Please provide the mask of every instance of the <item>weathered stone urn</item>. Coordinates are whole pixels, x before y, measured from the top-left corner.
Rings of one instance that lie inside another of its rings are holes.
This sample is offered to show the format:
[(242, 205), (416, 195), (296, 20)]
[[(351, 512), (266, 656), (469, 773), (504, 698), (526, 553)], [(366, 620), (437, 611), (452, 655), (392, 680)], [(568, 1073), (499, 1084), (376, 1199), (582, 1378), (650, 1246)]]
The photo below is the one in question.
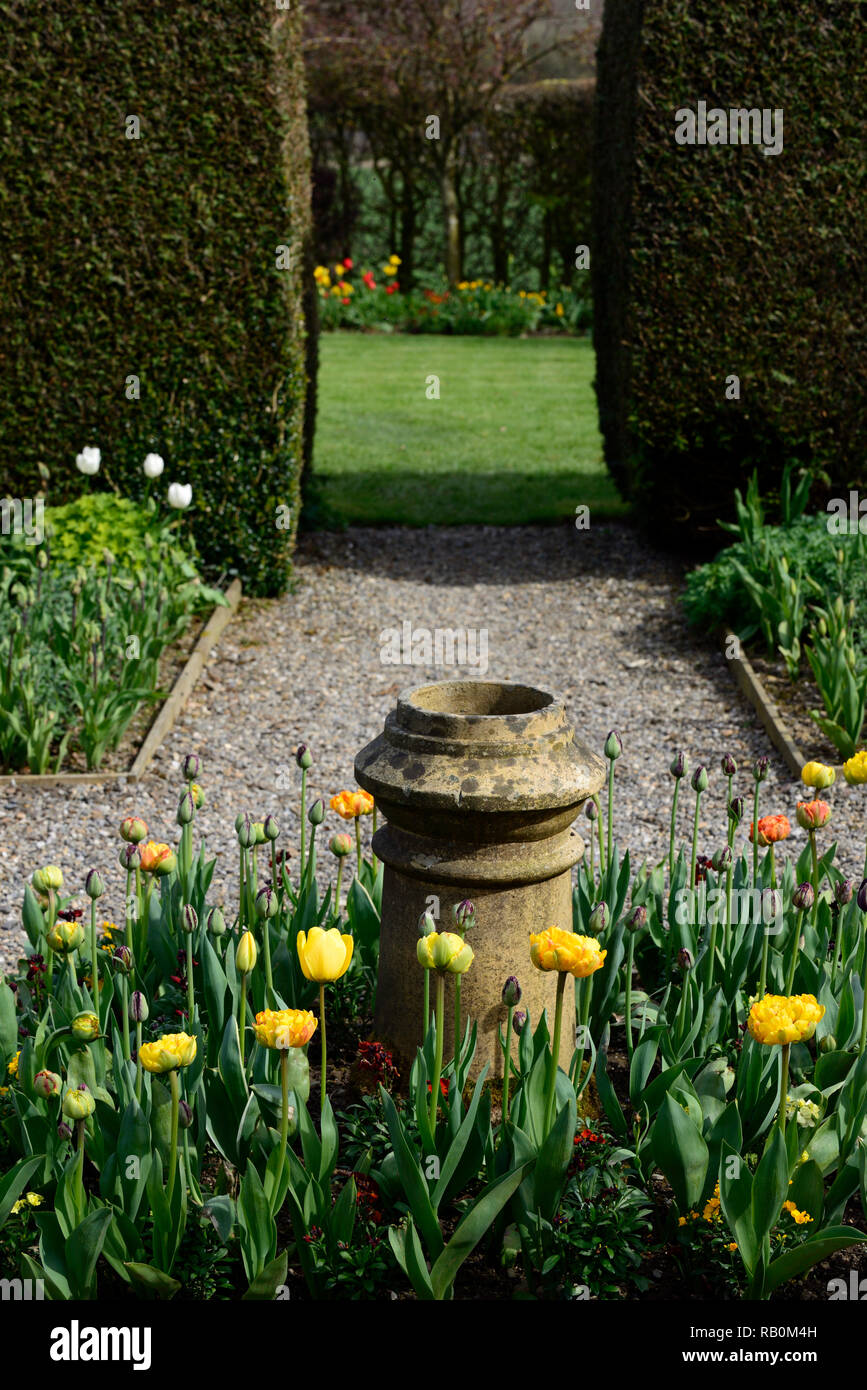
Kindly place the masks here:
[[(478, 1021), (478, 1044), (473, 1072), (490, 1062), (492, 1077), (502, 1079), (502, 1055), (497, 1043), (498, 1025), (507, 1018), (500, 992), (508, 975), (517, 975), (534, 1025), (545, 1008), (553, 1021), (556, 977), (530, 964), (529, 935), (553, 925), (572, 930), (571, 869), (583, 854), (583, 841), (571, 827), (583, 804), (604, 783), (604, 762), (574, 737), (561, 700), (542, 690), (510, 682), (451, 680), (406, 689), (386, 719), (384, 731), (358, 754), (355, 764), (356, 781), (373, 796), (386, 821), (373, 838), (373, 849), (384, 865), (381, 942), (375, 1032), (407, 1065), (421, 1040), (424, 973), (416, 958), (419, 918), (434, 898), (439, 930), (453, 930), (452, 907), (468, 897), (476, 906), (476, 923), (467, 937), (476, 958), (462, 980), (462, 1014)], [(446, 975), (446, 1057), (453, 1055), (453, 976)], [(564, 1027), (560, 1063), (567, 1067), (574, 1047), (574, 1031)]]

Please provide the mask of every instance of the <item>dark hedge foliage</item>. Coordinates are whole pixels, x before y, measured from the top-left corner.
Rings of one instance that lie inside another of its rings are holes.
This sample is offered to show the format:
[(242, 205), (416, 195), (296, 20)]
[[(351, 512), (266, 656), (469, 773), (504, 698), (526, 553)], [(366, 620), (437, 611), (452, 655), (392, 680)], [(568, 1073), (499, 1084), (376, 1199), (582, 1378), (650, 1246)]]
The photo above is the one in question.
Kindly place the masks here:
[[(150, 0), (144, 5), (111, 0), (0, 0), (0, 402), (0, 495), (33, 496), (40, 486), (40, 464), (49, 470), (48, 500), (62, 503), (89, 487), (75, 469), (74, 457), (86, 443), (101, 447), (104, 467), (93, 483), (135, 496), (143, 492), (142, 457), (153, 450), (167, 459), (160, 487), (173, 480), (193, 483), (196, 542), (208, 567), (238, 571), (251, 592), (275, 593), (286, 585), (296, 521), (304, 444), (305, 357), (315, 368), (315, 343), (305, 347), (302, 277), (309, 262), (309, 164), (297, 4), (281, 9), (271, 0)], [(276, 526), (279, 506), (291, 507), (291, 530)], [(280, 246), (291, 246), (290, 270), (277, 268)]]
[[(713, 539), (715, 517), (730, 514), (732, 493), (757, 466), (764, 492), (773, 490), (788, 459), (807, 465), (819, 481), (815, 497), (867, 482), (862, 443), (867, 427), (864, 224), (867, 217), (867, 6), (860, 0), (824, 0), (821, 5), (793, 5), (783, 0), (607, 0), (597, 73), (593, 264), (600, 420), (611, 474), (658, 534)], [(704, 100), (709, 107), (784, 109), (783, 153), (769, 156), (755, 145), (677, 145), (674, 112)], [(740, 400), (725, 400), (726, 377), (740, 377)]]

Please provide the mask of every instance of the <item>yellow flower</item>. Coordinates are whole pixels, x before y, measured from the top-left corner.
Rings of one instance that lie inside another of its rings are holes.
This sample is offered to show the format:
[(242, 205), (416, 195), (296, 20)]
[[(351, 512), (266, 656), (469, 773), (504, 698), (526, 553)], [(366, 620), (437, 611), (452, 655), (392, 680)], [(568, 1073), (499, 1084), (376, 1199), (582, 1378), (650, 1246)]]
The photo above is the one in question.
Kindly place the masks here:
[(93, 1041), (99, 1036), (100, 1028), (99, 1019), (96, 1013), (89, 1011), (82, 1011), (73, 1018), (70, 1025), (73, 1036), (79, 1041)]
[(286, 1009), (278, 1011), (268, 1010), (260, 1012), (255, 1016), (254, 1031), (258, 1042), (264, 1047), (280, 1050), (302, 1047), (309, 1041), (318, 1026), (317, 1021), (312, 1013), (306, 1010)]
[(809, 761), (804, 765), (801, 775), (801, 779), (806, 786), (821, 790), (826, 789), (834, 783), (836, 776), (835, 768), (818, 761)]
[(85, 1085), (84, 1088), (79, 1087), (67, 1091), (62, 1104), (62, 1111), (65, 1117), (78, 1121), (89, 1117), (95, 1111), (95, 1099)]
[(859, 785), (867, 782), (867, 750), (862, 749), (843, 764), (843, 772), (845, 780), (851, 785)]
[(156, 1041), (143, 1044), (139, 1052), (139, 1057), (143, 1066), (147, 1071), (157, 1074), (165, 1073), (190, 1064), (196, 1058), (197, 1042), (195, 1037), (184, 1033), (164, 1034)]
[(562, 930), (554, 925), (539, 934), (530, 934), (530, 951), (532, 963), (542, 971), (567, 971), (577, 978), (585, 978), (603, 966), (607, 951), (600, 950), (597, 938), (584, 936)]
[(459, 291), (463, 291), (468, 290), (469, 286), (467, 281), (463, 281), (458, 283), (457, 287)]
[(20, 1055), (20, 1048), (9, 1061), (7, 1065), (7, 1069), (8, 1075), (13, 1076), (17, 1075)]
[(474, 953), (472, 949), (459, 934), (451, 932), (433, 933), (418, 939), (417, 946), (417, 960), (426, 969), (435, 969), (441, 974), (447, 973), (460, 974), (466, 973), (474, 960)]
[(58, 920), (45, 937), (51, 950), (63, 954), (67, 954), (73, 952), (81, 946), (85, 938), (85, 929), (83, 923), (76, 921)]
[(387, 276), (393, 276), (397, 274), (397, 268), (394, 264), (388, 263), (382, 267), (383, 273)]
[(558, 302), (555, 309), (555, 312), (558, 317), (563, 317), (565, 312), (563, 304)]
[(787, 997), (768, 994), (752, 1006), (748, 1020), (749, 1031), (757, 1042), (768, 1045), (781, 1045), (806, 1040), (813, 1036), (817, 1024), (824, 1016), (825, 1008), (817, 1003), (814, 995), (803, 995)]
[(789, 1212), (795, 1222), (800, 1225), (810, 1223), (813, 1219), (808, 1213), (800, 1211), (792, 1201), (786, 1201), (783, 1205), (783, 1210)]
[(337, 980), (343, 976), (348, 968), (352, 958), (354, 942), (351, 935), (341, 934), (336, 927), (326, 931), (319, 927), (313, 927), (309, 933), (299, 932), (297, 938), (297, 949), (302, 970), (306, 978), (321, 983)]
[(43, 1204), (44, 1200), (43, 1196), (35, 1192), (29, 1191), (26, 1194), (26, 1201), (30, 1206), (37, 1207)]
[(255, 939), (250, 931), (245, 931), (240, 938), (236, 954), (236, 969), (243, 974), (248, 974), (254, 969), (257, 961), (258, 951)]
[(41, 894), (47, 894), (49, 890), (58, 891), (63, 887), (63, 877), (61, 869), (54, 865), (48, 865), (33, 873), (32, 882), (34, 890)]
[(738, 1248), (736, 1242), (731, 1242), (727, 1244), (725, 1248), (730, 1251), (736, 1251)]
[(402, 264), (401, 258), (396, 254), (392, 254), (389, 258), (389, 263), (396, 267)]

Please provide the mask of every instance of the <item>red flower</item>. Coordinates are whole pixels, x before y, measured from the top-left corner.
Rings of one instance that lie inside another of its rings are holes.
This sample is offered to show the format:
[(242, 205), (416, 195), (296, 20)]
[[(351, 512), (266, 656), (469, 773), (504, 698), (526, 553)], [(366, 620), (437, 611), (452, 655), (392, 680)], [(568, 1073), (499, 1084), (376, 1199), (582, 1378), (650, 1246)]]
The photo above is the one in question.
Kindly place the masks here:
[(345, 258), (342, 263), (344, 269), (349, 271), (353, 269), (353, 260), (350, 258)]
[(372, 271), (367, 271), (362, 277), (363, 282), (369, 290), (375, 290), (376, 284)]
[(341, 303), (344, 305), (349, 305), (350, 303), (350, 298), (346, 297), (345, 297), (341, 299)]
[(398, 291), (399, 291), (399, 285), (397, 282), (393, 282), (386, 287), (386, 294), (391, 295)]
[[(445, 1079), (441, 1079), (439, 1085), (442, 1096), (447, 1099), (449, 1090), (448, 1084)], [(428, 1082), (427, 1087), (428, 1093), (431, 1093), (432, 1089), (432, 1083)]]

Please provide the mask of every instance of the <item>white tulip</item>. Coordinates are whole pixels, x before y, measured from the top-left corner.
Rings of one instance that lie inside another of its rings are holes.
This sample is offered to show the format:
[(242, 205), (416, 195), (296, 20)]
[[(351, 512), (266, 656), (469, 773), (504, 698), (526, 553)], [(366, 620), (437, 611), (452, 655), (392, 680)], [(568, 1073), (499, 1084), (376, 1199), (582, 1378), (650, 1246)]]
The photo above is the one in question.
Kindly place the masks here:
[(101, 458), (101, 453), (99, 448), (95, 447), (85, 447), (80, 454), (76, 455), (76, 466), (84, 475), (95, 475), (99, 470)]
[(168, 494), (168, 501), (170, 506), (180, 509), (188, 508), (192, 499), (192, 487), (188, 484), (173, 483), (169, 485)]
[(149, 479), (156, 479), (162, 474), (164, 467), (164, 459), (159, 455), (154, 453), (150, 453), (144, 458), (143, 469), (145, 476)]

